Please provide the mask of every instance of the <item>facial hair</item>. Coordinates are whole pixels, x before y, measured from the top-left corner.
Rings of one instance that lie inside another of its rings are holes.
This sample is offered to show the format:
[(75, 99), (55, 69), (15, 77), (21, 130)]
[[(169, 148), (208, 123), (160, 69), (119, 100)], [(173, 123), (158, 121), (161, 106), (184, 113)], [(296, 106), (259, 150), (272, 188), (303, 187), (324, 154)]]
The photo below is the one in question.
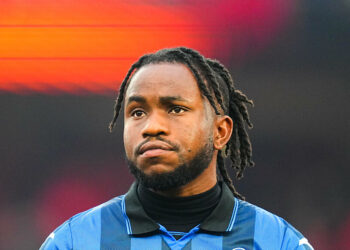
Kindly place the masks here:
[(177, 166), (173, 171), (162, 173), (146, 174), (136, 166), (135, 162), (128, 159), (127, 160), (130, 172), (132, 173), (138, 182), (148, 188), (152, 189), (156, 191), (163, 191), (168, 190), (182, 186), (188, 183), (198, 177), (209, 165), (212, 159), (213, 154), (214, 150), (213, 147), (213, 143), (210, 138), (207, 143), (203, 146), (195, 156), (195, 157), (187, 162), (184, 162)]

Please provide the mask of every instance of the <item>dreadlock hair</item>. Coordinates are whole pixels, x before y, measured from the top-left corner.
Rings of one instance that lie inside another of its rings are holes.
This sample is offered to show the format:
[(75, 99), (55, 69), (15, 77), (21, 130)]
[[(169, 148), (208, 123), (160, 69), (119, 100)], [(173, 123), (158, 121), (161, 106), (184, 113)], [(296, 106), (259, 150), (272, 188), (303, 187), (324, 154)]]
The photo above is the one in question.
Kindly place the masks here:
[(146, 54), (139, 58), (139, 60), (132, 65), (121, 84), (114, 108), (114, 116), (109, 126), (110, 132), (112, 132), (120, 112), (127, 86), (134, 72), (146, 65), (165, 62), (172, 63), (180, 63), (185, 65), (192, 71), (202, 95), (206, 97), (217, 115), (224, 114), (230, 116), (236, 126), (230, 139), (226, 146), (217, 156), (217, 162), (218, 170), (223, 180), (228, 186), (236, 198), (244, 199), (244, 197), (237, 192), (229, 175), (226, 167), (224, 157), (229, 156), (231, 162), (231, 166), (235, 171), (237, 179), (242, 179), (245, 168), (254, 166), (252, 159), (252, 149), (250, 140), (246, 129), (245, 124), (250, 128), (253, 126), (250, 120), (246, 104), (253, 105), (253, 101), (248, 99), (246, 95), (236, 89), (230, 73), (221, 63), (216, 60), (206, 58), (196, 51), (192, 49), (184, 47), (171, 48), (163, 49), (151, 54)]

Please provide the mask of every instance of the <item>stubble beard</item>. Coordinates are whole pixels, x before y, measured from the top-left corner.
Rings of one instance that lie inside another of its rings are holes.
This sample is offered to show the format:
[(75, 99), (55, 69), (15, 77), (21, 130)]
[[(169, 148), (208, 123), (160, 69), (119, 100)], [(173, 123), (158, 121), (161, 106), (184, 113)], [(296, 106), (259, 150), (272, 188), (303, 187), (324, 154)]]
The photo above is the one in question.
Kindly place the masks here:
[(152, 189), (156, 191), (163, 191), (172, 189), (177, 188), (186, 184), (198, 177), (205, 169), (207, 169), (212, 159), (214, 150), (213, 147), (213, 143), (211, 139), (208, 139), (208, 141), (199, 151), (192, 160), (187, 162), (183, 162), (179, 165), (172, 171), (163, 173), (146, 174), (136, 166), (136, 163), (127, 158), (127, 162), (129, 167), (130, 172), (132, 173), (138, 182), (148, 188)]

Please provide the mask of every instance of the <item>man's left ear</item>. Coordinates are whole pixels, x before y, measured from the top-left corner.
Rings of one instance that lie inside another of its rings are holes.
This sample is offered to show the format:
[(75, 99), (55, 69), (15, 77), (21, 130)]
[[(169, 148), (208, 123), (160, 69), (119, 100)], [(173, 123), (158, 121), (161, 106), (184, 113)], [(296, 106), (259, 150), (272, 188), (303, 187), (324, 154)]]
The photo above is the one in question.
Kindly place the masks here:
[(224, 116), (216, 116), (214, 131), (214, 148), (218, 150), (222, 150), (229, 140), (232, 134), (233, 128), (233, 123), (232, 119), (228, 116), (226, 115), (222, 115)]

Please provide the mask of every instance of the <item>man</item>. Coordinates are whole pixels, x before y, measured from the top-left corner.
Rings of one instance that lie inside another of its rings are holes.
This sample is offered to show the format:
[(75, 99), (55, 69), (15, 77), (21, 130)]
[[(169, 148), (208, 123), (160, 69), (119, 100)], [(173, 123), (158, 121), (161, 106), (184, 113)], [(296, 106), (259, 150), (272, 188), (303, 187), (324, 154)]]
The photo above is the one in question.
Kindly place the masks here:
[(101, 205), (74, 216), (49, 235), (41, 249), (237, 249), (314, 249), (300, 233), (284, 220), (264, 210), (246, 202), (234, 187), (225, 167), (224, 157), (229, 156), (239, 179), (245, 168), (253, 165), (251, 145), (244, 123), (251, 127), (246, 104), (253, 104), (245, 95), (235, 88), (230, 74), (226, 68), (218, 62), (204, 57), (192, 49), (181, 47), (170, 49), (164, 49), (152, 54), (143, 55), (130, 69), (121, 85), (115, 108), (115, 114), (109, 129), (113, 129), (121, 109), (124, 109), (124, 143), (128, 164), (131, 172), (137, 179), (126, 195), (119, 196)]

